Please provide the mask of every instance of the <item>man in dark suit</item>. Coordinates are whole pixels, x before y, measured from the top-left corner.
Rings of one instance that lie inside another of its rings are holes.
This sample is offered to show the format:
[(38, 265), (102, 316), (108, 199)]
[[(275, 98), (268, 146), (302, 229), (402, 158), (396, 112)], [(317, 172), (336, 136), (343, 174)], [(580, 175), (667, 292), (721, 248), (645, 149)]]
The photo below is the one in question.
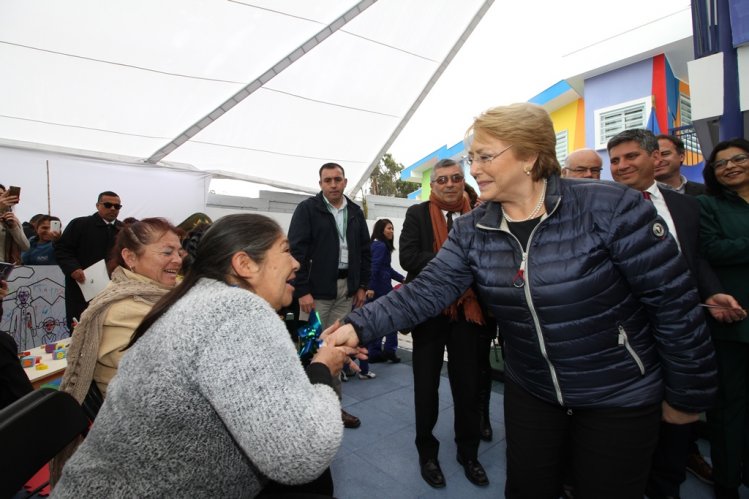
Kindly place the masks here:
[[(653, 204), (658, 215), (663, 219), (686, 261), (687, 265), (702, 299), (712, 316), (719, 321), (741, 320), (741, 307), (732, 296), (722, 293), (722, 286), (708, 263), (699, 255), (699, 204), (694, 198), (657, 185), (655, 181), (655, 169), (660, 160), (659, 140), (648, 130), (627, 130), (613, 137), (608, 143), (612, 179), (642, 192), (644, 198)], [(647, 491), (649, 499), (679, 497), (680, 484), (685, 480), (686, 461), (694, 429), (692, 424), (671, 424), (662, 421), (658, 446), (654, 455)]]
[(693, 196), (701, 195), (706, 193), (706, 188), (704, 184), (688, 181), (680, 172), (685, 156), (685, 147), (683, 141), (678, 137), (671, 135), (659, 135), (657, 138), (660, 156), (659, 160), (655, 166), (655, 180), (659, 181), (659, 186), (667, 188), (682, 194)]
[(80, 320), (81, 315), (88, 305), (77, 283), (85, 283), (84, 269), (97, 262), (108, 257), (117, 233), (123, 224), (116, 219), (122, 206), (119, 195), (111, 191), (106, 191), (99, 194), (96, 205), (97, 212), (92, 215), (73, 219), (67, 226), (62, 235), (55, 245), (55, 254), (57, 261), (65, 276), (66, 308), (66, 315), (69, 331), (73, 330), (73, 319)]
[[(449, 353), (448, 374), (454, 403), (455, 439), (458, 450), (457, 460), (463, 465), (466, 477), (473, 483), (480, 486), (488, 485), (489, 481), (477, 457), (480, 435), (480, 415), (478, 407), (479, 367), (477, 361), (481, 329), (484, 323), (483, 319), (477, 323), (468, 305), (460, 305), (456, 303), (442, 313), (413, 328), (413, 364), (416, 429), (416, 444), (419, 456), (422, 477), (431, 487), (440, 488), (445, 486), (445, 479), (438, 461), (439, 442), (432, 433), (438, 417), (439, 407), (438, 389), (445, 347)], [(453, 220), (471, 208), (464, 194), (464, 174), (454, 160), (440, 160), (432, 170), (430, 200), (408, 209), (399, 241), (401, 267), (408, 272), (406, 282), (413, 280), (435, 255), (447, 236)]]

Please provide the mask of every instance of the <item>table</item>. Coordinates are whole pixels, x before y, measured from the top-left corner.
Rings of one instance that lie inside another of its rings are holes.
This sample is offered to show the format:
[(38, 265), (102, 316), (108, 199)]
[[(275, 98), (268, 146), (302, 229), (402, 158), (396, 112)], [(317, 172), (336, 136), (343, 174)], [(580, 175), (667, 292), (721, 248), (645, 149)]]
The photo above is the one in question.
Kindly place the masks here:
[[(24, 368), (27, 376), (31, 382), (34, 389), (37, 389), (46, 383), (62, 377), (67, 366), (67, 359), (56, 360), (52, 358), (54, 354), (45, 352), (45, 345), (40, 346), (29, 350), (31, 356), (41, 356), (41, 363), (46, 364), (49, 368), (42, 370), (38, 370), (34, 367)], [(57, 343), (58, 347), (67, 348), (72, 340), (68, 338)]]

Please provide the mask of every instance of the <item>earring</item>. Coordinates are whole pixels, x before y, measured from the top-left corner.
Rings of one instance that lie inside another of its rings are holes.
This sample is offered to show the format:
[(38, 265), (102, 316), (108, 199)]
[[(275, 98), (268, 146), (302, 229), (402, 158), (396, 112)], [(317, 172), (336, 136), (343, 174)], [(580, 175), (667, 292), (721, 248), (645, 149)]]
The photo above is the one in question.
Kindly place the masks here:
[(523, 169), (524, 173), (529, 176), (530, 176), (532, 171), (532, 167), (533, 166), (529, 167), (526, 165)]

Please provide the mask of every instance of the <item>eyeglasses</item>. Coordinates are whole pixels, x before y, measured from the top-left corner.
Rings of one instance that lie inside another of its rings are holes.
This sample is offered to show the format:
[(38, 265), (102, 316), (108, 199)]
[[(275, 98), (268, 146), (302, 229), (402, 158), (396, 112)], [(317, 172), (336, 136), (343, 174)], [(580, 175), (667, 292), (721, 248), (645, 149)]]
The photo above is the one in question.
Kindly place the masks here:
[(578, 174), (583, 174), (589, 172), (592, 174), (600, 174), (604, 170), (600, 167), (585, 167), (579, 166), (581, 167), (564, 167), (564, 169)]
[(466, 159), (468, 164), (471, 165), (475, 162), (479, 164), (484, 164), (489, 163), (501, 155), (512, 147), (512, 144), (500, 152), (496, 154), (492, 155), (488, 154), (480, 154), (475, 156), (471, 153), (468, 154)]
[(181, 258), (185, 258), (183, 257), (187, 256), (187, 251), (183, 249), (173, 249), (169, 248), (171, 249), (166, 249), (162, 251), (156, 251), (156, 253), (165, 258), (170, 258), (175, 255), (175, 251), (179, 256)]
[(749, 161), (749, 155), (745, 154), (738, 154), (728, 159), (715, 161), (713, 164), (713, 169), (716, 171), (721, 170), (727, 167), (730, 162), (737, 166), (745, 166)]
[(116, 208), (114, 209), (120, 210), (122, 207), (122, 205), (117, 203), (103, 202), (99, 204), (101, 204), (107, 209)]
[(433, 181), (440, 185), (446, 185), (449, 179), (452, 183), (457, 184), (463, 182), (464, 176), (460, 174), (455, 174), (448, 176), (440, 176), (435, 178)]

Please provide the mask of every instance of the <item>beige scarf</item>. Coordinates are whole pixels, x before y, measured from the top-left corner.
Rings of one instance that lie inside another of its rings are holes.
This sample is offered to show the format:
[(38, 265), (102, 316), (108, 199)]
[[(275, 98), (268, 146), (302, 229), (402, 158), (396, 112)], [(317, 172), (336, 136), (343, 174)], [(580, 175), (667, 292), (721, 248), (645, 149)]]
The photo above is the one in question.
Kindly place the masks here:
[[(81, 404), (84, 400), (92, 382), (98, 356), (104, 322), (110, 307), (117, 301), (129, 298), (146, 303), (152, 306), (170, 290), (152, 281), (143, 281), (121, 267), (117, 267), (112, 273), (110, 284), (90, 302), (89, 306), (82, 315), (80, 323), (76, 326), (67, 356), (68, 364), (60, 386), (60, 390), (69, 393)], [(53, 486), (60, 478), (63, 466), (83, 440), (80, 436), (59, 453), (50, 464), (50, 481)]]

